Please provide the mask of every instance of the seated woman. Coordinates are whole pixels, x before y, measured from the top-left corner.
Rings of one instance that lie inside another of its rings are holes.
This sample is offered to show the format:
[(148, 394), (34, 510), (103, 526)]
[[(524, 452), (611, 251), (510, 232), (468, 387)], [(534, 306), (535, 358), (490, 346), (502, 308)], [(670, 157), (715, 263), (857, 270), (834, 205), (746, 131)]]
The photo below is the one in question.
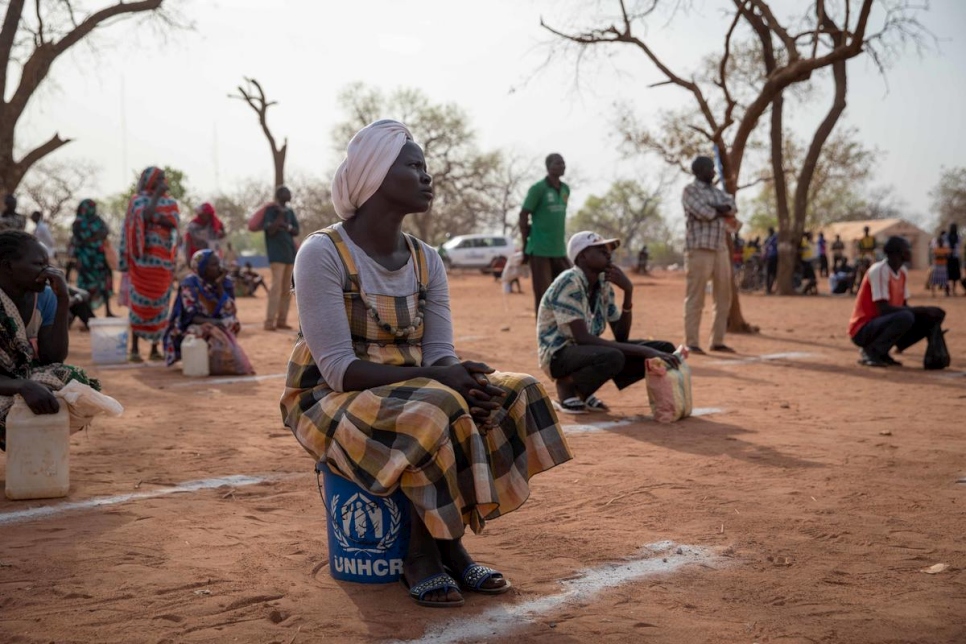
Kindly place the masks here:
[(166, 363), (168, 367), (181, 359), (181, 345), (186, 336), (200, 337), (208, 342), (209, 372), (213, 375), (243, 375), (254, 374), (254, 369), (235, 337), (240, 330), (240, 324), (236, 317), (236, 310), (233, 283), (222, 268), (219, 258), (214, 250), (206, 249), (195, 252), (190, 261), (191, 273), (180, 283), (163, 340)]
[(452, 607), (464, 604), (460, 590), (496, 594), (509, 590), (510, 583), (501, 573), (476, 563), (461, 543), (466, 526), (481, 532), (485, 522), (519, 508), (529, 495), (528, 478), (573, 458), (543, 387), (531, 376), (496, 372), (485, 364), (459, 360), (454, 349), (448, 287), (442, 261), (434, 248), (401, 231), (405, 215), (428, 210), (434, 193), (421, 149), (403, 124), (386, 120), (369, 125), (354, 136), (333, 182), (333, 204), (343, 222), (309, 236), (299, 250), (294, 271), (301, 332), (294, 348), (281, 401), (283, 420), (309, 454), (372, 494), (385, 496), (400, 488), (412, 504), (412, 529), (402, 575), (413, 599), (421, 605)]
[(34, 414), (55, 414), (61, 405), (52, 392), (60, 390), (68, 381), (76, 380), (99, 391), (100, 385), (96, 380), (88, 378), (82, 370), (61, 363), (67, 357), (69, 345), (68, 335), (70, 296), (64, 274), (61, 270), (50, 265), (46, 249), (31, 235), (21, 231), (0, 231), (0, 449), (5, 449), (6, 416), (13, 404), (13, 395), (20, 395)]

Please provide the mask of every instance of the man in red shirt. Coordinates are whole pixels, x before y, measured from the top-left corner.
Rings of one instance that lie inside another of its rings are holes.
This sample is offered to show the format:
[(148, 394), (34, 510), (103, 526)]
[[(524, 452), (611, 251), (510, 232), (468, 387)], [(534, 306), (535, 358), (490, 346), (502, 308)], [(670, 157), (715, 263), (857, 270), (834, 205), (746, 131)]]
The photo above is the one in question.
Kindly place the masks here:
[(853, 342), (860, 347), (860, 364), (873, 367), (902, 366), (888, 354), (894, 346), (899, 353), (926, 337), (934, 325), (941, 324), (946, 313), (938, 307), (908, 307), (909, 292), (907, 285), (908, 274), (904, 264), (911, 260), (911, 249), (909, 243), (901, 237), (890, 237), (883, 248), (886, 258), (872, 265), (866, 273), (861, 283), (849, 327), (849, 334)]

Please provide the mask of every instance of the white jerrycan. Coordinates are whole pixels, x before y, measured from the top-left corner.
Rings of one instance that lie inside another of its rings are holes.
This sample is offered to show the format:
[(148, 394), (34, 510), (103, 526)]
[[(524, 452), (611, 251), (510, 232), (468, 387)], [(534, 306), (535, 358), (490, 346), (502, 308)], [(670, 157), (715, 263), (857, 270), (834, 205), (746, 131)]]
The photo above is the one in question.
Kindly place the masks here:
[(66, 496), (69, 491), (69, 449), (70, 419), (66, 403), (59, 399), (60, 407), (58, 413), (34, 415), (21, 396), (17, 395), (6, 419), (6, 470), (5, 493), (7, 498), (13, 500), (56, 498)]
[(209, 375), (208, 343), (202, 338), (190, 335), (182, 340), (181, 349), (182, 369), (184, 376), (199, 377), (205, 377)]

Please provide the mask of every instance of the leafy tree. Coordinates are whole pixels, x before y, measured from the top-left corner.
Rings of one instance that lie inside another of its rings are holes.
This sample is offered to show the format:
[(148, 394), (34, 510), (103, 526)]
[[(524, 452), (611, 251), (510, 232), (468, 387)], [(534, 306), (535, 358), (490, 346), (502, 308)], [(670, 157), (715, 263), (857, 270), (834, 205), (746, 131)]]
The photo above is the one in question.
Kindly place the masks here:
[(25, 146), (17, 143), (17, 127), (30, 101), (44, 83), (54, 62), (74, 46), (107, 26), (140, 14), (152, 15), (171, 24), (172, 16), (162, 11), (163, 0), (144, 0), (103, 4), (98, 8), (91, 8), (82, 0), (36, 0), (25, 11), (26, 0), (8, 0), (0, 31), (0, 192), (14, 192), (30, 168), (44, 157), (70, 142), (56, 133), (45, 142), (35, 146), (18, 158), (16, 153)]
[(623, 259), (633, 259), (642, 245), (665, 242), (669, 236), (669, 231), (660, 212), (660, 208), (664, 185), (649, 189), (632, 180), (619, 180), (614, 182), (603, 196), (591, 195), (568, 223), (570, 234), (582, 230), (592, 230), (608, 238), (620, 238), (622, 243), (617, 255)]
[(956, 222), (961, 231), (966, 229), (966, 167), (944, 168), (937, 184), (930, 193), (932, 200), (932, 206), (937, 218), (936, 227), (944, 227), (951, 223)]
[(414, 215), (406, 222), (415, 234), (428, 243), (437, 244), (449, 234), (462, 234), (487, 229), (507, 228), (508, 212), (520, 204), (519, 195), (522, 168), (498, 151), (483, 152), (478, 149), (466, 112), (456, 104), (434, 104), (419, 89), (401, 88), (388, 94), (356, 82), (340, 92), (339, 103), (348, 117), (333, 129), (334, 148), (341, 153), (354, 133), (366, 125), (380, 118), (394, 118), (406, 124), (423, 150), (433, 179), (436, 195), (430, 212)]

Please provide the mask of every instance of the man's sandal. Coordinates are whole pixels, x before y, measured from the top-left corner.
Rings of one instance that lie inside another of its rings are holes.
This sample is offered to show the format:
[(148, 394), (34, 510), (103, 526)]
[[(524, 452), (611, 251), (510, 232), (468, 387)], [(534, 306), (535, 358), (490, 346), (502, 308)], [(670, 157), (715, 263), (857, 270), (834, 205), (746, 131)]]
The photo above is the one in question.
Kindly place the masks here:
[[(486, 566), (476, 563), (472, 563), (466, 568), (461, 576), (460, 589), (483, 594), (498, 595), (507, 592), (511, 587), (510, 581), (504, 577), (502, 573)], [(496, 587), (484, 587), (484, 584), (491, 579), (503, 579), (506, 584)]]
[(571, 397), (562, 401), (552, 400), (552, 406), (558, 411), (571, 414), (582, 414), (587, 413), (587, 406), (585, 402), (576, 397)]
[(585, 404), (587, 409), (591, 411), (602, 412), (610, 412), (610, 407), (594, 395), (592, 395), (585, 400)]
[(438, 608), (452, 608), (464, 606), (466, 600), (461, 597), (458, 601), (432, 601), (424, 599), (428, 594), (437, 591), (445, 591), (454, 590), (459, 592), (460, 588), (456, 581), (449, 574), (440, 573), (426, 578), (411, 587), (407, 583), (404, 575), (400, 577), (400, 581), (407, 589), (411, 598), (420, 606)]
[(128, 356), (128, 361), (132, 363), (137, 363), (139, 364), (144, 362), (144, 360), (139, 353), (131, 351)]

